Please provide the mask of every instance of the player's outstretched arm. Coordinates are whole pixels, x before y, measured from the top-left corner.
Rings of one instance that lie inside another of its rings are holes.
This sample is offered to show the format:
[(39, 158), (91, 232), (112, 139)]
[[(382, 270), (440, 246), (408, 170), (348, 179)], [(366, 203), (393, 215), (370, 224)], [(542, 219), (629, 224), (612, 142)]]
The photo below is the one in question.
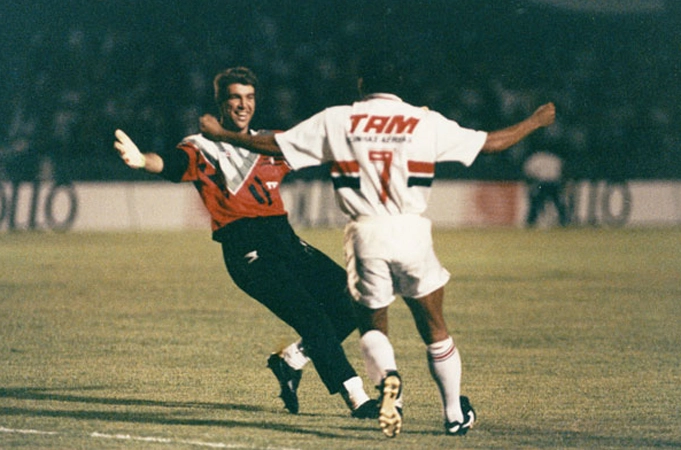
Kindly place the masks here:
[(538, 129), (553, 124), (555, 120), (555, 105), (550, 102), (541, 106), (530, 116), (524, 120), (514, 125), (500, 130), (489, 132), (485, 143), (482, 149), (483, 152), (491, 153), (503, 151), (519, 142)]
[(236, 146), (244, 148), (254, 152), (272, 156), (278, 156), (283, 154), (272, 134), (252, 135), (245, 133), (237, 133), (224, 129), (215, 116), (207, 114), (200, 117), (200, 130), (205, 137), (214, 141), (224, 141)]
[(134, 169), (143, 169), (151, 173), (160, 173), (163, 168), (163, 159), (155, 153), (142, 153), (134, 142), (128, 137), (126, 133), (119, 129), (115, 131), (116, 139), (114, 143), (114, 148), (118, 151), (121, 158), (128, 166)]

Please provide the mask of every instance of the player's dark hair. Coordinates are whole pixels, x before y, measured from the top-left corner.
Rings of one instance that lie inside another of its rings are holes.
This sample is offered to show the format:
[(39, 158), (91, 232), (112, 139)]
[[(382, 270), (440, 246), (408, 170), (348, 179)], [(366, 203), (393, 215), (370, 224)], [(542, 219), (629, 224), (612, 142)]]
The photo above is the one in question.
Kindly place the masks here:
[(227, 101), (229, 95), (228, 86), (235, 83), (252, 86), (257, 94), (258, 90), (258, 80), (255, 74), (249, 69), (245, 67), (233, 67), (225, 70), (215, 76), (213, 83), (215, 100), (218, 105), (221, 105), (226, 99)]
[(358, 69), (358, 77), (362, 79), (361, 92), (362, 95), (368, 95), (374, 93), (390, 93), (399, 94), (402, 89), (404, 82), (402, 73), (400, 60), (388, 52), (370, 52), (362, 57), (359, 62)]

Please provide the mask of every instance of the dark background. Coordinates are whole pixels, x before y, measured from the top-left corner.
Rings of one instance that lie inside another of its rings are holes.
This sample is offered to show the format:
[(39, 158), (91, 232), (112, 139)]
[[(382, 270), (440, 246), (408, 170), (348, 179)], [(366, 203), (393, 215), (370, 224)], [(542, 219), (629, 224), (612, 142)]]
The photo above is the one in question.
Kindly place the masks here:
[[(6, 3), (0, 15), (1, 68), (0, 178), (22, 180), (50, 176), (58, 181), (155, 179), (125, 167), (112, 147), (114, 129), (123, 128), (143, 150), (151, 151), (175, 145), (183, 136), (197, 132), (197, 119), (203, 112), (215, 113), (212, 97), (212, 77), (223, 68), (246, 64), (258, 73), (262, 86), (254, 128), (286, 129), (326, 106), (353, 101), (356, 97), (354, 69), (361, 51), (373, 46), (388, 46), (405, 56), (409, 84), (402, 97), (413, 103), (426, 105), (467, 127), (491, 130), (508, 125), (525, 117), (549, 99), (557, 104), (558, 123), (501, 155), (481, 156), (469, 170), (450, 163), (438, 168), (445, 177), (511, 180), (521, 178), (521, 164), (530, 151), (549, 147), (565, 158), (570, 179), (681, 179), (681, 3), (675, 0), (591, 1), (611, 7), (585, 10), (576, 7), (585, 2), (563, 0), (568, 7), (558, 9), (539, 0), (327, 1), (303, 1), (69, 0)], [(615, 7), (618, 3), (637, 7), (625, 10)]]

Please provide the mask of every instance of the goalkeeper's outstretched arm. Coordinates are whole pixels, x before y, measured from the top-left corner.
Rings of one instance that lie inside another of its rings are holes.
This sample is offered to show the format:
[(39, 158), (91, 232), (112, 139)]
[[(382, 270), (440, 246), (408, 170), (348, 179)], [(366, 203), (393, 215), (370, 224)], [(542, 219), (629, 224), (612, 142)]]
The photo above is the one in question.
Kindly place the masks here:
[(128, 166), (134, 169), (142, 169), (148, 172), (158, 174), (163, 170), (164, 164), (163, 160), (157, 153), (142, 153), (134, 142), (121, 129), (115, 131), (116, 139), (114, 143), (114, 148), (118, 151), (121, 158)]

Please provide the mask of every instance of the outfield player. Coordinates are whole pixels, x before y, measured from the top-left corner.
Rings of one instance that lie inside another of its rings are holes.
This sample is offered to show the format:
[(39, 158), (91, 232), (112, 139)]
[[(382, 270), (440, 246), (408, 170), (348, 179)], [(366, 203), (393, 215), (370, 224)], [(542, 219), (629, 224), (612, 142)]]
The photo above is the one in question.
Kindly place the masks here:
[[(303, 341), (290, 345), (279, 354), (271, 354), (267, 364), (280, 382), (281, 396), (288, 410), (295, 415), (299, 408), (297, 393), (302, 368), (311, 358), (321, 379), (331, 394), (340, 393), (350, 408), (353, 418), (377, 418), (377, 400), (371, 400), (364, 390), (362, 381), (348, 361), (341, 345), (342, 341), (356, 329), (353, 302), (347, 290), (345, 270), (324, 254), (299, 238), (289, 224), (279, 190), (282, 179), (291, 169), (281, 156), (265, 156), (225, 143), (215, 143), (198, 134), (186, 137), (176, 148), (160, 153), (142, 153), (123, 131), (117, 129), (115, 145), (126, 165), (153, 173), (175, 182), (193, 182), (212, 218), (213, 239), (221, 244), (226, 267), (237, 286), (269, 309), (278, 317), (297, 331)], [(249, 127), (256, 107), (257, 78), (248, 68), (236, 67), (218, 74), (214, 80), (215, 99), (219, 107), (221, 126), (240, 134), (253, 134)]]
[(443, 405), (445, 432), (451, 435), (464, 435), (475, 422), (475, 413), (467, 397), (460, 395), (461, 359), (443, 317), (444, 286), (451, 276), (441, 265), (433, 250), (430, 221), (423, 217), (434, 176), (436, 162), (457, 161), (470, 166), (480, 152), (497, 152), (509, 148), (539, 128), (550, 125), (555, 120), (555, 107), (551, 102), (541, 106), (528, 118), (510, 127), (488, 133), (464, 128), (436, 112), (408, 104), (393, 93), (400, 90), (401, 75), (392, 61), (372, 57), (361, 65), (359, 83), (362, 99), (351, 105), (328, 108), (285, 132), (271, 136), (248, 137), (224, 130), (213, 116), (201, 117), (201, 132), (213, 139), (247, 147), (264, 154), (283, 156), (294, 169), (331, 162), (331, 175), (339, 206), (350, 220), (345, 229), (345, 248), (349, 286), (357, 303), (360, 342), (369, 375), (381, 390), (379, 425), (389, 438), (399, 434), (402, 426), (401, 381), (391, 343), (388, 338), (388, 307), (397, 295), (401, 295), (410, 309), (421, 337), (426, 345), (429, 369), (439, 389)]

